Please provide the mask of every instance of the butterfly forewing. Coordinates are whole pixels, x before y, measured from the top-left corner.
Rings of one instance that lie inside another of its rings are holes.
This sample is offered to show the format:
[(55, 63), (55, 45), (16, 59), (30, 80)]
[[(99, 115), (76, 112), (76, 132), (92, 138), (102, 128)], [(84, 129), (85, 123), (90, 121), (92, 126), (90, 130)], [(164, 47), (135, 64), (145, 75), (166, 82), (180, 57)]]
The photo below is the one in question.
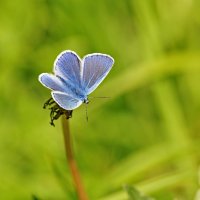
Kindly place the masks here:
[(74, 98), (70, 96), (65, 93), (56, 91), (54, 91), (51, 93), (54, 100), (58, 105), (66, 110), (73, 110), (78, 107), (82, 104), (82, 101)]
[(66, 91), (66, 87), (64, 83), (57, 77), (55, 75), (46, 73), (42, 73), (41, 75), (40, 73), (39, 80), (45, 87), (46, 87), (52, 90), (62, 91), (62, 92)]
[(103, 54), (90, 54), (86, 56), (85, 56), (83, 60), (82, 78), (81, 83), (82, 81), (82, 87), (86, 94), (87, 95), (88, 95), (95, 90), (104, 79), (111, 69), (114, 62), (114, 59), (111, 57), (107, 55)]
[(54, 63), (54, 71), (55, 75), (59, 76), (65, 80), (67, 82), (74, 87), (80, 87), (80, 77), (81, 65), (81, 61), (77, 54), (75, 52), (71, 51), (63, 51), (63, 52), (59, 54)]

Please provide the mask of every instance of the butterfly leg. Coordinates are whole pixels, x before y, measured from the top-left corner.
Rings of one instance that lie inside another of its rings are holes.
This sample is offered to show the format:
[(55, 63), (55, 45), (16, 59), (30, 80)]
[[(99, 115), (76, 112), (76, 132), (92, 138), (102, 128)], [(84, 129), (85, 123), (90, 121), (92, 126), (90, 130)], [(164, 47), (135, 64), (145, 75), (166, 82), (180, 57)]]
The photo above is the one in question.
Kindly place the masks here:
[(57, 104), (48, 109), (50, 109), (51, 110), (50, 115), (50, 119), (51, 119), (50, 123), (53, 127), (54, 125), (55, 127), (54, 120), (56, 120), (63, 114), (64, 114), (63, 110), (60, 109), (60, 108)]
[(46, 109), (46, 107), (52, 105), (54, 102), (55, 104), (55, 102), (52, 97), (46, 101), (43, 106), (44, 109)]
[(72, 118), (72, 114), (73, 110), (66, 110), (60, 107), (53, 99), (54, 98), (51, 98), (47, 100), (44, 104), (43, 108), (45, 108), (46, 110), (47, 106), (50, 111), (50, 124), (53, 126), (55, 126), (54, 121), (55, 120), (59, 119), (60, 116), (64, 114), (66, 117), (66, 119)]

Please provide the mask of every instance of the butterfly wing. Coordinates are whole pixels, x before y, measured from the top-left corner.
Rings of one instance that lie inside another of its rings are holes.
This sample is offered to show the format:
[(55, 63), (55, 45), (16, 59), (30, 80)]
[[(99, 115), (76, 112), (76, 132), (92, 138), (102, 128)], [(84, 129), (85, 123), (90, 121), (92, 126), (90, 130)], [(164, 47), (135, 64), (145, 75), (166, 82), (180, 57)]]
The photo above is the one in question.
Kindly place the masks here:
[(80, 77), (81, 65), (81, 61), (79, 57), (75, 52), (71, 51), (67, 50), (69, 51), (64, 51), (59, 54), (56, 59), (54, 63), (54, 71), (55, 75), (61, 77), (62, 79), (73, 87), (80, 87)]
[(114, 59), (111, 57), (105, 54), (102, 54), (96, 53), (94, 54), (90, 54), (84, 57), (83, 60), (82, 79), (82, 87), (86, 94), (88, 95), (96, 89), (99, 85), (105, 78), (111, 69), (114, 63)]
[(55, 76), (55, 75), (47, 73), (43, 73), (39, 75), (39, 78), (38, 78), (42, 85), (43, 85), (48, 88), (52, 90), (60, 91), (64, 92), (66, 89), (64, 82), (58, 77)]
[(82, 104), (82, 101), (72, 97), (65, 93), (57, 91), (52, 91), (52, 93), (51, 94), (55, 102), (61, 107), (66, 110), (73, 110), (78, 107)]

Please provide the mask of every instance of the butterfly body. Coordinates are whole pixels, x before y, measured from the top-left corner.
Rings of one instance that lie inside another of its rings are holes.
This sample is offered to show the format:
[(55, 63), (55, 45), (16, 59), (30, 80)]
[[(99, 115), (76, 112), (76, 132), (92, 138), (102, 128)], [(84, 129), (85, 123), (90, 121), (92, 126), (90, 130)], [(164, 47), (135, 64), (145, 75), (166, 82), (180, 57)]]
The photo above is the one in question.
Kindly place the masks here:
[(104, 79), (107, 75), (111, 69), (114, 62), (114, 59), (108, 55), (104, 54), (96, 53), (87, 55), (81, 60), (75, 52), (67, 50), (69, 51), (64, 51), (59, 54), (54, 63), (54, 74), (45, 73), (39, 74), (39, 81), (46, 87), (52, 90), (51, 95), (55, 102), (62, 108), (66, 110), (72, 110), (78, 107), (83, 103), (89, 104), (88, 95), (94, 91)]
[(65, 92), (71, 96), (77, 99), (80, 99), (83, 103), (85, 100), (86, 98), (87, 100), (87, 95), (85, 95), (85, 93), (83, 89), (82, 90), (81, 86), (77, 87), (75, 85), (71, 84), (64, 79), (58, 76), (57, 76), (63, 83), (67, 89)]

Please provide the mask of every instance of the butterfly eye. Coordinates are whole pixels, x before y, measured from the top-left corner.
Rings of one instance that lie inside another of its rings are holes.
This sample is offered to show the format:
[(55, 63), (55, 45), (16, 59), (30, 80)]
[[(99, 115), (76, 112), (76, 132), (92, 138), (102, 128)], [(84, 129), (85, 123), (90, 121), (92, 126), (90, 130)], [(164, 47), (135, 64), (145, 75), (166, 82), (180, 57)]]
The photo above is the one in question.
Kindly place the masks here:
[(88, 99), (84, 99), (83, 103), (88, 104), (89, 102), (89, 100)]

